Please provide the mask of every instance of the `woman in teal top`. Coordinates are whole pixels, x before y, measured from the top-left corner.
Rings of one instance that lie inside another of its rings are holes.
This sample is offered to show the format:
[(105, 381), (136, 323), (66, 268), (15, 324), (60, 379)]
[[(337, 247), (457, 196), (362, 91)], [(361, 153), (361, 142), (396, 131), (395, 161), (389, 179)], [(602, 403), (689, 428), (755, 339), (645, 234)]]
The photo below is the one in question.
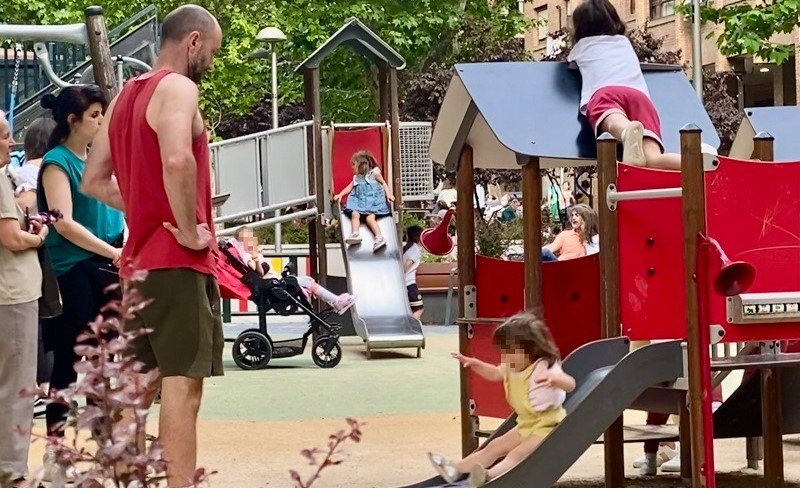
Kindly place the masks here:
[[(56, 126), (50, 138), (50, 149), (43, 158), (37, 192), (39, 210), (60, 210), (64, 216), (51, 230), (45, 242), (57, 276), (63, 303), (63, 313), (58, 317), (46, 320), (43, 325), (44, 347), (53, 351), (53, 370), (50, 383), (51, 391), (66, 388), (78, 378), (73, 366), (78, 359), (74, 351), (78, 335), (95, 319), (109, 299), (104, 291), (107, 286), (118, 281), (116, 274), (122, 246), (124, 222), (122, 213), (82, 193), (80, 189), (88, 147), (100, 126), (106, 106), (106, 101), (100, 89), (93, 85), (78, 85), (62, 89), (57, 97), (48, 94), (42, 101), (42, 107), (51, 110)], [(52, 403), (47, 406), (46, 417), (48, 436), (63, 436), (63, 423), (66, 419), (68, 408), (60, 404)], [(55, 463), (55, 456), (53, 450), (47, 450), (44, 457), (45, 478), (51, 480), (70, 476)]]

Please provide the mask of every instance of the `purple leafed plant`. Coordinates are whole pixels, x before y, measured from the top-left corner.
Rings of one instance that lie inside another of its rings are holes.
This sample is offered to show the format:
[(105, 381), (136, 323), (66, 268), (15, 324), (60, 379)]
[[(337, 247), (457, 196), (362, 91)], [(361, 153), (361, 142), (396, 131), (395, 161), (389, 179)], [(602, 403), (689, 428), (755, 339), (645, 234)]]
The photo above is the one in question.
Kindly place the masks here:
[(294, 483), (294, 488), (310, 488), (320, 477), (323, 470), (332, 466), (341, 464), (342, 460), (334, 457), (343, 444), (348, 440), (358, 443), (362, 437), (361, 427), (366, 424), (360, 423), (355, 419), (346, 418), (350, 431), (340, 430), (329, 436), (329, 441), (327, 446), (327, 450), (317, 448), (301, 450), (301, 455), (306, 458), (311, 466), (317, 467), (305, 482), (296, 470), (290, 470), (290, 475)]
[[(150, 330), (127, 331), (125, 322), (151, 302), (141, 296), (132, 284), (146, 278), (146, 272), (131, 272), (131, 278), (121, 280), (121, 285), (113, 285), (105, 291), (114, 297), (104, 308), (101, 315), (78, 338), (75, 352), (86, 359), (75, 364), (75, 369), (82, 378), (68, 388), (52, 393), (49, 401), (71, 406), (76, 405), (77, 397), (85, 397), (87, 405), (78, 408), (65, 425), (65, 437), (41, 437), (55, 450), (58, 465), (75, 470), (74, 486), (89, 488), (114, 486), (118, 488), (139, 487), (156, 487), (166, 480), (166, 464), (161, 447), (157, 441), (146, 444), (146, 424), (150, 401), (158, 387), (158, 370), (143, 372), (144, 365), (126, 353), (132, 341)], [(208, 475), (200, 468), (196, 475), (196, 483), (202, 483)], [(40, 482), (44, 473), (38, 472), (33, 487)], [(82, 433), (88, 433), (88, 442), (79, 441), (87, 436)]]

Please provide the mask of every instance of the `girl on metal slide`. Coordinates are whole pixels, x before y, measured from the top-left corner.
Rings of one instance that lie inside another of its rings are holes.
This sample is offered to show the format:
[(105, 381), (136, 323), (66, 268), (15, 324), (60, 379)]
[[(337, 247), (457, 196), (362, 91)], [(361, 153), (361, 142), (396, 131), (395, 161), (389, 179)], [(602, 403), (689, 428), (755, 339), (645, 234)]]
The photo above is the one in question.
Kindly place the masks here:
[(437, 454), (428, 453), (431, 462), (441, 477), (449, 483), (455, 483), (464, 473), (469, 473), (468, 480), (471, 486), (478, 487), (502, 475), (521, 462), (533, 452), (541, 442), (566, 416), (563, 406), (567, 393), (575, 389), (575, 380), (561, 369), (559, 352), (546, 325), (540, 316), (529, 313), (523, 313), (507, 319), (494, 333), (494, 343), (501, 349), (501, 365), (494, 365), (456, 353), (452, 354), (464, 367), (471, 368), (479, 375), (490, 381), (503, 382), (507, 400), (517, 415), (517, 425), (499, 438), (494, 439), (462, 460), (454, 463)]
[(572, 16), (574, 45), (568, 57), (568, 61), (577, 63), (583, 81), (580, 105), (580, 112), (587, 117), (595, 132), (608, 132), (623, 144), (623, 162), (634, 165), (669, 170), (681, 170), (680, 154), (665, 153), (661, 136), (659, 115), (650, 98), (648, 88), (643, 76), (638, 58), (629, 40), (625, 35), (626, 29), (615, 8), (608, 0), (586, 0), (576, 7)]
[(362, 215), (366, 220), (366, 224), (375, 236), (373, 250), (377, 251), (387, 244), (377, 222), (378, 218), (387, 216), (391, 214), (389, 202), (394, 202), (394, 197), (390, 191), (384, 179), (373, 155), (368, 151), (359, 151), (353, 155), (351, 162), (354, 175), (352, 182), (333, 198), (338, 203), (345, 195), (349, 195), (343, 212), (351, 219), (352, 229), (351, 235), (346, 238), (346, 244), (350, 245), (361, 243), (359, 232)]

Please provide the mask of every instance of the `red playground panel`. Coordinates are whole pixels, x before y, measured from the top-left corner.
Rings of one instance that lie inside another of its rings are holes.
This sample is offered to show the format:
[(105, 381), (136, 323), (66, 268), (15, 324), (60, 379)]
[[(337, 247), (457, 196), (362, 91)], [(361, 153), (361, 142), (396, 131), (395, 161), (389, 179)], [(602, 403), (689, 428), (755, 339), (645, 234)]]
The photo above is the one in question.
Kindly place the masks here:
[[(357, 152), (363, 150), (369, 150), (375, 158), (378, 166), (385, 175), (383, 127), (370, 127), (372, 128), (350, 130), (344, 129), (335, 129), (333, 134), (331, 156), (333, 187), (333, 195), (337, 194), (353, 180), (353, 172), (350, 158)], [(346, 203), (347, 195), (342, 200), (342, 205)]]
[[(748, 293), (787, 292), (800, 292), (800, 163), (768, 163), (734, 160), (720, 156), (717, 169), (705, 173), (705, 187), (707, 234), (718, 241), (730, 259), (749, 262), (756, 268), (756, 280)], [(620, 289), (622, 332), (633, 340), (650, 339), (680, 339), (686, 336), (682, 208), (680, 198), (618, 202), (619, 221)], [(724, 298), (709, 290), (711, 323), (720, 324), (725, 328), (724, 342), (790, 339), (800, 337), (800, 323), (736, 325), (728, 323)], [(680, 187), (680, 174), (619, 164), (617, 188), (621, 191)], [(719, 268), (713, 263), (708, 276), (715, 276)]]
[[(545, 319), (560, 350), (562, 358), (584, 344), (601, 338), (599, 255), (595, 254), (588, 257), (565, 261), (542, 263), (542, 290)], [(508, 261), (480, 256), (476, 256), (477, 317), (494, 318), (508, 317), (524, 310), (524, 263), (519, 261)], [(506, 402), (502, 383), (491, 383), (469, 371), (469, 396), (475, 403), (474, 415), (501, 418), (507, 417), (512, 411)], [(473, 335), (469, 340), (469, 354), (482, 360), (495, 364), (500, 362), (500, 353), (491, 340), (498, 323), (485, 324), (475, 323), (473, 327)]]

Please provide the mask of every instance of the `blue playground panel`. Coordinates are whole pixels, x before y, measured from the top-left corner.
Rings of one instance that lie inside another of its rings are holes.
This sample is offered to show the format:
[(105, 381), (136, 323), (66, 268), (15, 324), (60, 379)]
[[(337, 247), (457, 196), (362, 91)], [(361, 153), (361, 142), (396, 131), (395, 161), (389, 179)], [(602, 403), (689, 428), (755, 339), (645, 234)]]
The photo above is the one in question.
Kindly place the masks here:
[(748, 108), (744, 110), (745, 123), (749, 123), (755, 133), (766, 132), (774, 137), (774, 161), (796, 161), (800, 156), (800, 139), (797, 132), (800, 125), (800, 110), (795, 106), (781, 106), (775, 107)]
[[(552, 62), (499, 62), (491, 63), (457, 64), (455, 70), (476, 106), (499, 141), (512, 151), (523, 155), (563, 159), (596, 159), (596, 137), (584, 116), (579, 113), (581, 79), (579, 71), (566, 63)], [(680, 152), (679, 130), (687, 124), (695, 124), (703, 130), (703, 141), (716, 148), (721, 144), (718, 135), (709, 117), (684, 72), (677, 67), (658, 65), (642, 65), (651, 96), (661, 118), (663, 143), (668, 152)]]

